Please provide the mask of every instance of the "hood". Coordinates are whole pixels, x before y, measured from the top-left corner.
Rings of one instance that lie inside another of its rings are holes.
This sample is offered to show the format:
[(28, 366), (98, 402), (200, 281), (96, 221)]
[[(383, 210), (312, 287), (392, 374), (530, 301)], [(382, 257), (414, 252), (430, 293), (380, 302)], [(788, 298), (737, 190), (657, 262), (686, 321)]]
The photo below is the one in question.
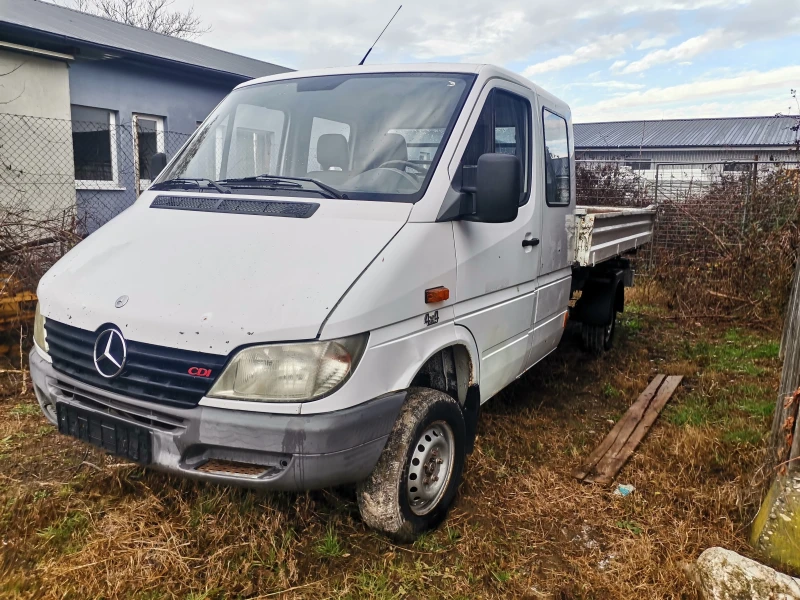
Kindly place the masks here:
[[(44, 317), (92, 331), (105, 324), (115, 324), (130, 340), (216, 354), (226, 354), (243, 344), (314, 339), (326, 317), (362, 271), (402, 227), (410, 212), (411, 204), (319, 199), (319, 208), (309, 218), (299, 218), (150, 208), (155, 193), (145, 193), (134, 205), (94, 233), (63, 257), (41, 280), (38, 291)], [(126, 295), (125, 305), (116, 309), (115, 302)]]

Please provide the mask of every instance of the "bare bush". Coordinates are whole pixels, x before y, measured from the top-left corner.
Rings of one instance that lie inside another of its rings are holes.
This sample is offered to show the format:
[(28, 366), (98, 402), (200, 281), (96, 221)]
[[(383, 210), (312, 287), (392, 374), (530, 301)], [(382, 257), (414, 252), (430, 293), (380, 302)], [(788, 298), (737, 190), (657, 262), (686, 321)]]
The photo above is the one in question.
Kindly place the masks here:
[(798, 213), (800, 206), (800, 170), (796, 164), (785, 165), (752, 162), (727, 170), (721, 164), (663, 165), (649, 181), (614, 163), (579, 163), (577, 171), (578, 204), (607, 206), (645, 206), (654, 202), (658, 208), (656, 227), (652, 244), (645, 251), (645, 259), (636, 261), (636, 268), (657, 285), (669, 308), (684, 316), (750, 320), (772, 327), (779, 326), (786, 304), (800, 240)]

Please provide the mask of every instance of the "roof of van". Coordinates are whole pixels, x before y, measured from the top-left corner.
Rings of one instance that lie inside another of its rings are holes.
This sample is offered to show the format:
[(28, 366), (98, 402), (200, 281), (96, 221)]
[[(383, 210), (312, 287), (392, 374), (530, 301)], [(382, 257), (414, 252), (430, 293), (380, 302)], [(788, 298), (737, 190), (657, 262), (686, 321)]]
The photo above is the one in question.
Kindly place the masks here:
[(389, 73), (452, 73), (481, 74), (487, 78), (496, 77), (510, 81), (533, 90), (539, 95), (551, 101), (561, 107), (563, 111), (569, 113), (568, 104), (521, 75), (504, 68), (488, 64), (456, 63), (407, 63), (405, 64), (376, 64), (297, 71), (267, 76), (241, 83), (238, 87), (247, 86), (266, 82), (305, 77), (314, 77), (334, 75), (341, 75)]
[(54, 43), (93, 46), (108, 51), (145, 58), (151, 61), (175, 63), (214, 72), (248, 78), (286, 72), (291, 69), (270, 63), (220, 50), (194, 42), (158, 33), (53, 4), (39, 0), (0, 0), (0, 28), (7, 31), (13, 31), (22, 36), (38, 33)]

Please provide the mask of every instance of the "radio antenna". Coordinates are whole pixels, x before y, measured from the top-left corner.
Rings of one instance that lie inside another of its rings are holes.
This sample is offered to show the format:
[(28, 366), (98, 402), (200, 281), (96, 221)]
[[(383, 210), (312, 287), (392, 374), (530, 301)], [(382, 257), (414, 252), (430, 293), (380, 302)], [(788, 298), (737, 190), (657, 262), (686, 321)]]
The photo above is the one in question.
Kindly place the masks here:
[(362, 59), (359, 64), (359, 66), (365, 65), (364, 63), (374, 47), (380, 39), (386, 30), (399, 12), (402, 7), (402, 4), (399, 7), (386, 25)]

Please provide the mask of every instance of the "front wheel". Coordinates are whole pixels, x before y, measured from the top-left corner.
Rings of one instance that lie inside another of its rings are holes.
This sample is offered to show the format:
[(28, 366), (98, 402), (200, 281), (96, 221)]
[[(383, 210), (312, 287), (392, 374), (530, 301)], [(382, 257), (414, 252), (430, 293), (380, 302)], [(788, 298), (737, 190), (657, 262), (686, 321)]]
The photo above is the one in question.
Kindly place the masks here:
[(425, 388), (411, 388), (376, 466), (368, 478), (357, 485), (357, 496), (360, 513), (365, 523), (372, 528), (383, 532), (401, 542), (412, 542), (420, 533), (435, 527), (445, 518), (459, 486), (465, 458), (466, 431), (463, 413), (457, 401), (443, 392)]

